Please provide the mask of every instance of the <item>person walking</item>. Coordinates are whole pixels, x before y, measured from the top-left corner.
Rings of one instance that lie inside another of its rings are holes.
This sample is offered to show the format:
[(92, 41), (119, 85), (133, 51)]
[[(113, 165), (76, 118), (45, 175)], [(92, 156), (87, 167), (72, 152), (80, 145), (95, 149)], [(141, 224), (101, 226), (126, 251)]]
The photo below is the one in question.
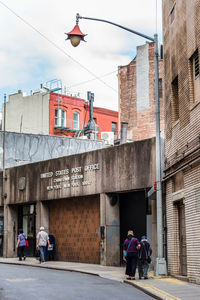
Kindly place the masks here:
[(138, 267), (139, 279), (143, 279), (141, 278), (144, 277), (144, 279), (148, 279), (148, 274), (149, 264), (151, 263), (151, 259), (150, 257), (152, 253), (152, 250), (146, 236), (142, 236), (141, 239), (140, 244), (141, 246), (138, 253)]
[(38, 232), (37, 237), (36, 248), (38, 249), (39, 247), (40, 255), (40, 261), (41, 263), (45, 263), (45, 249), (48, 242), (48, 246), (50, 246), (49, 237), (47, 233), (48, 232), (45, 232), (43, 225), (41, 228), (40, 226), (40, 231)]
[(26, 257), (24, 254), (24, 250), (26, 246), (26, 238), (25, 234), (24, 234), (22, 229), (19, 230), (19, 235), (18, 235), (16, 248), (18, 249), (18, 253), (19, 261), (22, 261), (22, 257), (25, 261)]
[(128, 277), (126, 278), (129, 280), (135, 280), (135, 274), (137, 265), (138, 251), (139, 247), (140, 249), (140, 244), (138, 239), (134, 237), (133, 231), (129, 229), (126, 240), (124, 241), (123, 250), (123, 259), (126, 263), (126, 269), (125, 273)]

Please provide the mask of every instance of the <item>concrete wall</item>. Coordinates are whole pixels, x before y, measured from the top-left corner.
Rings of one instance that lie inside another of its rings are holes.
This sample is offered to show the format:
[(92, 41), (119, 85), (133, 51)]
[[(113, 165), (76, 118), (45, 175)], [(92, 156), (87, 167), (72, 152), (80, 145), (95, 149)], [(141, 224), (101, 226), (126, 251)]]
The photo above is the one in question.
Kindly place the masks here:
[[(62, 137), (45, 135), (38, 135), (18, 133), (6, 132), (5, 155), (5, 167), (8, 168), (12, 167), (40, 161), (47, 160), (54, 158), (66, 156), (85, 152), (103, 148), (104, 146), (104, 141), (93, 140), (83, 139), (78, 139)], [(1, 141), (0, 148), (0, 169), (2, 169), (3, 159), (3, 134), (1, 131), (0, 136)]]
[(119, 265), (120, 263), (120, 246), (119, 248), (120, 242), (120, 219), (119, 200), (113, 207), (110, 203), (110, 196), (106, 194), (101, 194), (100, 197), (100, 224), (102, 229), (104, 233), (102, 237), (102, 235), (100, 235), (101, 239), (101, 264), (104, 265)]
[(144, 110), (149, 109), (149, 52), (149, 44), (144, 44), (146, 45), (139, 46), (137, 47), (136, 66), (136, 86), (137, 106), (137, 111), (141, 111)]
[(49, 134), (49, 93), (41, 93), (29, 96), (25, 96), (21, 93), (10, 95), (9, 97), (9, 101), (6, 105), (6, 131), (17, 132), (29, 133), (36, 134)]
[[(7, 204), (16, 203), (34, 202), (38, 201), (97, 194), (132, 190), (137, 189), (142, 189), (152, 186), (155, 179), (155, 139), (146, 140), (89, 152), (55, 159), (8, 169), (6, 170), (7, 180), (5, 183), (5, 190), (8, 196), (6, 200)], [(20, 183), (23, 177), (25, 178), (25, 183), (20, 187)]]
[[(124, 144), (117, 146), (89, 152), (16, 167), (8, 169), (6, 169), (7, 180), (5, 182), (5, 193), (7, 193), (7, 197), (4, 201), (5, 230), (4, 241), (4, 256), (10, 256), (14, 255), (12, 245), (14, 234), (13, 226), (17, 224), (17, 204), (36, 203), (36, 230), (42, 225), (54, 233), (58, 241), (60, 259), (67, 259), (63, 256), (62, 251), (67, 252), (66, 249), (71, 251), (69, 255), (73, 256), (73, 249), (67, 244), (71, 241), (66, 239), (66, 230), (70, 236), (70, 230), (75, 230), (76, 237), (80, 229), (85, 227), (92, 228), (90, 232), (94, 239), (92, 245), (95, 255), (88, 256), (88, 262), (99, 263), (109, 265), (119, 265), (120, 255), (120, 235), (119, 202), (112, 206), (110, 200), (110, 194), (150, 188), (155, 180), (155, 139), (149, 139), (147, 140)], [(70, 256), (70, 260), (83, 261), (87, 255), (78, 258), (78, 251), (74, 257)], [(100, 231), (102, 225), (105, 231), (105, 238), (102, 238)], [(77, 228), (68, 230), (68, 226), (77, 226)], [(86, 255), (89, 244), (86, 244), (85, 253)], [(85, 217), (85, 224), (82, 223)], [(65, 239), (63, 244), (62, 237)], [(2, 190), (2, 181), (0, 187)]]

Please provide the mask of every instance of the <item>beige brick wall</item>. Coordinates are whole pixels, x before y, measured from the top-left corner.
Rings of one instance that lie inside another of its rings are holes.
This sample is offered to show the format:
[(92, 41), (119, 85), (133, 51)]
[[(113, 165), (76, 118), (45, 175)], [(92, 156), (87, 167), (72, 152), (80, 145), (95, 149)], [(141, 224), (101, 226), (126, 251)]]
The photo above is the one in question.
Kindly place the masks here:
[[(187, 277), (194, 282), (200, 283), (200, 260), (199, 256), (200, 234), (200, 169), (199, 156), (200, 142), (199, 138), (200, 128), (200, 99), (194, 99), (194, 94), (193, 81), (191, 67), (191, 58), (194, 52), (198, 49), (200, 57), (200, 1), (177, 0), (175, 1), (163, 0), (163, 26), (164, 48), (164, 67), (165, 89), (164, 93), (165, 111), (165, 151), (166, 171), (165, 175), (169, 178), (166, 182), (166, 198), (167, 220), (168, 244), (168, 269), (170, 274), (179, 274), (179, 244), (177, 207), (173, 204), (173, 200), (176, 194), (173, 188), (173, 181), (175, 172), (182, 167), (183, 171), (183, 179), (182, 190), (178, 191), (184, 195), (185, 207), (186, 236), (187, 250)], [(172, 92), (172, 82), (178, 75), (178, 85), (179, 97), (178, 102), (179, 118), (175, 122), (175, 105)], [(175, 2), (175, 19), (171, 23), (171, 12)]]

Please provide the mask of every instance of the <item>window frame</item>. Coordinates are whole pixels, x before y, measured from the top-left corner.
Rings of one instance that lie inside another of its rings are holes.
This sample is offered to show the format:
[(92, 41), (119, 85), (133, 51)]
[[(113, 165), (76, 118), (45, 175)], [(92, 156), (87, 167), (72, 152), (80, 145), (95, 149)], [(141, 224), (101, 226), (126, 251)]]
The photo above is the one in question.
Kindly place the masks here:
[(66, 127), (66, 110), (65, 110), (61, 108), (56, 108), (55, 111), (55, 127)]
[[(112, 129), (111, 127), (113, 134), (114, 132), (114, 139), (117, 139), (117, 126), (117, 122), (112, 121), (112, 125), (111, 123)], [(115, 125), (116, 126), (114, 131), (113, 129), (113, 125)]]
[[(79, 123), (80, 119), (80, 115), (79, 112), (75, 112), (77, 111), (73, 112), (73, 130), (79, 130), (80, 128), (80, 124)], [(78, 116), (77, 120), (75, 120), (74, 116)]]

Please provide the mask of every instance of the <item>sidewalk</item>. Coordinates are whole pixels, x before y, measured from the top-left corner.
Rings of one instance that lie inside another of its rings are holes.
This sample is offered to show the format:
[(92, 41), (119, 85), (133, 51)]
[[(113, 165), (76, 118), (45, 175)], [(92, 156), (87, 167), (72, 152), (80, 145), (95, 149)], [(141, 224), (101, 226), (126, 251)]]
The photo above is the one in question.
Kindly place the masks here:
[(132, 285), (137, 288), (143, 291), (156, 299), (168, 300), (172, 299), (181, 300), (200, 300), (200, 285), (193, 284), (169, 277), (154, 277), (152, 272), (149, 273), (149, 280), (139, 280), (137, 276), (135, 281), (131, 281), (127, 280), (124, 274), (125, 269), (121, 267), (110, 267), (98, 265), (90, 264), (77, 263), (67, 262), (53, 261), (49, 261), (41, 265), (37, 259), (33, 258), (28, 258), (24, 261), (18, 261), (18, 258), (4, 258), (0, 257), (0, 263), (12, 264), (21, 265), (26, 265), (34, 267), (46, 268), (51, 269), (61, 270), (79, 272), (99, 276), (107, 279), (114, 280)]

